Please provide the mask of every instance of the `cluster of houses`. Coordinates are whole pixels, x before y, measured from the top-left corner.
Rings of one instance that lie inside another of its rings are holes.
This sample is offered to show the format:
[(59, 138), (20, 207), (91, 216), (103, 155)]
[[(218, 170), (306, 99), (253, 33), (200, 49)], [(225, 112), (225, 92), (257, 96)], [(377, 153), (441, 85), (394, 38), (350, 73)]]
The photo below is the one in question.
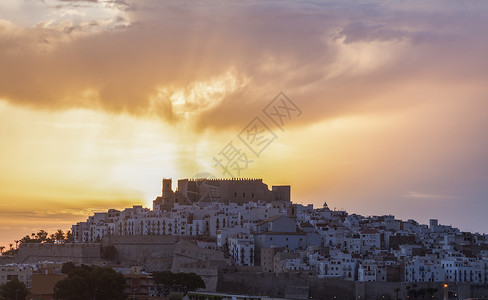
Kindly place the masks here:
[[(62, 273), (62, 263), (52, 262), (37, 262), (39, 263), (25, 264), (12, 263), (0, 266), (0, 286), (11, 280), (16, 279), (24, 283), (29, 292), (27, 299), (34, 300), (48, 300), (57, 299), (55, 286), (57, 282), (68, 277), (68, 275)], [(115, 271), (122, 273), (126, 281), (125, 294), (133, 296), (132, 299), (165, 299), (157, 296), (161, 293), (161, 287), (154, 282), (151, 275), (143, 271), (138, 267), (114, 267)], [(96, 292), (93, 297), (96, 298)]]
[(350, 281), (420, 282), (468, 282), (474, 284), (488, 284), (488, 235), (464, 232), (456, 228), (438, 224), (438, 220), (430, 220), (430, 225), (420, 224), (413, 220), (401, 221), (390, 215), (368, 217), (329, 209), (327, 204), (315, 210), (311, 204), (306, 206), (292, 203), (289, 198), (289, 186), (274, 187), (270, 192), (261, 180), (182, 181), (180, 191), (171, 191), (171, 181), (163, 183), (163, 195), (155, 200), (153, 210), (137, 206), (120, 211), (112, 209), (103, 213), (97, 213), (72, 227), (75, 242), (82, 243), (97, 242), (111, 236), (166, 235), (211, 240), (211, 247), (207, 241), (205, 247), (223, 251), (230, 256), (232, 265), (267, 273), (304, 272), (323, 278), (338, 278)]

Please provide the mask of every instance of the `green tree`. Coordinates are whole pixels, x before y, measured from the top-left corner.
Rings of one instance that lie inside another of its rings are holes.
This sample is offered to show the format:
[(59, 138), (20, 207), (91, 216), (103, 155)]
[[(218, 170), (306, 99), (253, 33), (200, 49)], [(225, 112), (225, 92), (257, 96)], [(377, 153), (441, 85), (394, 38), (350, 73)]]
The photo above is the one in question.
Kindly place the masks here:
[(111, 268), (107, 267), (87, 266), (82, 265), (82, 266), (73, 268), (69, 273), (67, 278), (60, 281), (56, 284), (58, 299), (72, 300), (101, 299), (119, 300), (126, 299), (126, 295), (124, 293), (124, 289), (126, 285), (125, 277)]
[(72, 234), (71, 230), (68, 230), (66, 233), (66, 241), (69, 242), (73, 242), (74, 239)]
[(47, 241), (46, 240), (48, 236), (48, 233), (45, 231), (41, 229), (41, 231), (40, 229), (36, 235), (36, 238), (41, 242)]
[(414, 299), (418, 299), (420, 297), (425, 298), (423, 297), (427, 294), (427, 290), (423, 288), (421, 288), (417, 289), (418, 285), (416, 284), (411, 285), (413, 286), (407, 286), (407, 295), (412, 298)]
[(54, 235), (54, 239), (58, 241), (61, 241), (65, 239), (65, 235), (63, 231), (64, 230), (58, 229)]
[(20, 241), (20, 244), (29, 243), (33, 242), (34, 240), (31, 239), (29, 235), (24, 236)]
[(171, 287), (183, 287), (187, 293), (189, 291), (194, 291), (197, 289), (206, 287), (205, 283), (202, 278), (198, 275), (194, 273), (173, 273), (169, 271), (165, 271), (161, 272), (153, 272), (153, 278), (156, 283)]
[(432, 288), (430, 287), (426, 289), (426, 292), (428, 296), (430, 296), (431, 299), (434, 295), (435, 294), (437, 293), (439, 289), (437, 288)]
[(19, 250), (18, 248), (14, 249), (13, 246), (13, 244), (9, 244), (10, 248), (10, 249), (6, 251), (1, 255), (9, 255), (9, 256), (17, 254)]
[(4, 299), (9, 300), (25, 300), (28, 294), (28, 291), (24, 283), (19, 281), (18, 279), (13, 279), (8, 282), (0, 287), (0, 294)]
[(161, 272), (154, 272), (153, 275), (153, 280), (158, 284), (160, 284), (168, 286), (174, 286), (175, 284), (175, 280), (174, 273), (173, 273), (169, 271), (163, 271)]
[(171, 300), (182, 300), (183, 298), (183, 296), (179, 293), (171, 293), (170, 295), (169, 293), (168, 299)]
[(44, 241), (44, 242), (49, 243), (54, 243), (55, 239), (54, 234), (50, 234)]
[(426, 289), (422, 288), (420, 288), (417, 293), (418, 297), (421, 297), (423, 299), (426, 294)]
[(69, 262), (63, 263), (61, 271), (64, 274), (68, 274), (72, 271), (76, 269), (76, 267), (74, 263), (70, 261)]
[(398, 300), (398, 296), (399, 294), (400, 288), (395, 288), (394, 290), (396, 294), (396, 299)]
[(186, 291), (194, 291), (200, 288), (204, 288), (206, 287), (205, 283), (201, 277), (195, 273), (178, 273), (176, 274), (177, 278), (177, 281), (178, 285), (184, 286), (186, 289)]

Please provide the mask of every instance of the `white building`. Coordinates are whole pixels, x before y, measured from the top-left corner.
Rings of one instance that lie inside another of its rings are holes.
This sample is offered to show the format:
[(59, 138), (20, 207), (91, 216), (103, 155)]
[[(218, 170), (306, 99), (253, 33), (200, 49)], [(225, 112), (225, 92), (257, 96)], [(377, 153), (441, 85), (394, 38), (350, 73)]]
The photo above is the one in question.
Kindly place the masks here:
[(310, 270), (310, 266), (304, 262), (302, 258), (300, 257), (296, 257), (298, 258), (293, 258), (285, 259), (284, 262), (284, 268), (288, 271), (306, 271)]
[(405, 263), (405, 280), (408, 282), (441, 282), (446, 280), (446, 277), (444, 269), (441, 265), (435, 262), (431, 259), (427, 257), (415, 257)]
[(347, 254), (340, 252), (330, 253), (330, 257), (326, 258), (319, 256), (319, 257), (312, 255), (311, 257), (309, 254), (309, 262), (313, 269), (317, 272), (317, 276), (320, 278), (340, 278), (345, 280), (354, 281), (356, 277), (357, 267), (357, 261), (352, 258), (351, 254)]
[(228, 236), (233, 236), (239, 234), (239, 233), (250, 234), (250, 229), (241, 227), (232, 227), (230, 228), (223, 228), (218, 230), (217, 233), (217, 245), (218, 247), (222, 247), (227, 241)]
[(468, 259), (463, 257), (461, 258), (454, 258), (444, 259), (440, 262), (442, 267), (445, 271), (445, 276), (447, 281), (460, 282), (468, 282), (478, 284), (487, 284), (487, 275), (488, 261), (484, 260)]
[(0, 286), (1, 286), (12, 280), (16, 279), (25, 284), (27, 288), (32, 288), (32, 274), (33, 270), (32, 266), (26, 265), (19, 265), (14, 264), (8, 265), (0, 266)]
[(375, 229), (373, 229), (367, 228), (369, 229), (365, 229), (360, 232), (361, 246), (361, 253), (364, 253), (369, 251), (371, 252), (375, 249), (380, 249), (381, 245), (381, 236), (379, 232)]
[(364, 282), (373, 281), (377, 281), (377, 275), (378, 265), (376, 261), (372, 260), (365, 260), (359, 265), (358, 272), (358, 281)]
[(234, 259), (237, 265), (242, 266), (254, 266), (254, 254), (255, 250), (254, 243), (254, 236), (246, 234), (240, 233), (236, 235), (228, 238), (229, 249), (229, 253)]

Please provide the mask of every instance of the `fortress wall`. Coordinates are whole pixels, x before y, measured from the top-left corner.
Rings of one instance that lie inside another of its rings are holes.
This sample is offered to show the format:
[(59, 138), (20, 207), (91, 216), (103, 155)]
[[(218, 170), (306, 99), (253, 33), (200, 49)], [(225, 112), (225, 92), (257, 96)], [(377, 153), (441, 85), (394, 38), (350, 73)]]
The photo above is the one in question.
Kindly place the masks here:
[(201, 290), (204, 291), (215, 292), (217, 287), (218, 277), (218, 270), (216, 269), (200, 268), (182, 268), (178, 271), (188, 273), (195, 273), (200, 276), (205, 283), (206, 287), (206, 288)]
[(46, 261), (61, 262), (73, 261), (75, 263), (91, 264), (95, 263), (101, 259), (100, 252), (100, 244), (96, 243), (89, 244), (81, 243), (52, 244), (42, 243), (44, 244), (34, 243), (29, 243), (27, 244), (21, 244), (19, 248), (19, 252), (16, 259), (18, 263), (34, 263)]
[(486, 298), (488, 295), (488, 286), (484, 285), (485, 286), (471, 286), (471, 297), (476, 298)]
[(249, 181), (245, 180), (230, 180), (228, 181), (221, 181), (220, 183), (222, 191), (222, 195), (224, 199), (229, 201), (229, 202), (242, 204), (247, 203), (252, 201), (257, 202), (258, 200), (268, 202), (271, 200), (270, 193), (266, 185), (259, 180), (253, 180)]
[(270, 191), (267, 184), (263, 183), (262, 179), (255, 179), (236, 178), (232, 179), (195, 179), (197, 180), (182, 179), (178, 180), (178, 190), (174, 193), (171, 189), (170, 179), (163, 179), (163, 196), (156, 198), (154, 204), (161, 209), (168, 209), (175, 203), (186, 203), (188, 204), (203, 201), (212, 201), (226, 203), (233, 203), (242, 204), (252, 202), (273, 202), (273, 201), (289, 203), (290, 201), (291, 188), (289, 185), (283, 186), (272, 186), (272, 190)]
[(269, 190), (267, 185), (261, 181), (263, 179), (220, 179), (194, 180), (183, 179), (178, 181), (178, 192), (187, 196), (190, 202), (198, 201), (200, 197), (204, 197), (210, 193), (214, 199), (229, 203), (237, 203), (241, 204), (251, 202), (264, 201), (262, 202), (281, 201), (289, 202), (290, 196), (290, 186), (274, 186), (272, 191)]
[(232, 272), (220, 271), (217, 287), (218, 292), (242, 294), (264, 295), (277, 298), (284, 298), (286, 287), (309, 287), (310, 296), (316, 299), (333, 299), (334, 295), (336, 299), (353, 300), (355, 292), (355, 282), (332, 279), (321, 279), (301, 273), (295, 273), (271, 274), (262, 272), (258, 273), (238, 272)]
[(142, 265), (153, 259), (156, 264), (160, 263), (162, 267), (167, 265), (168, 258), (173, 256), (175, 245), (180, 238), (173, 236), (154, 236), (140, 235), (138, 236), (114, 236), (108, 237), (101, 242), (105, 246), (111, 245), (116, 248), (118, 257), (117, 258), (118, 261), (133, 262)]
[(189, 241), (191, 237), (175, 236), (146, 236), (113, 236), (105, 239), (101, 242), (105, 246), (114, 246), (117, 251), (117, 261), (126, 264), (137, 265), (142, 266), (144, 270), (149, 271), (175, 270), (175, 272), (180, 272), (180, 267), (195, 267), (203, 263), (203, 267), (207, 267), (217, 265), (222, 265), (225, 261), (223, 253), (213, 250), (201, 248)]
[[(398, 296), (402, 299), (407, 299), (407, 286), (417, 285), (416, 289), (438, 288), (438, 292), (434, 295), (434, 299), (442, 299), (444, 294), (443, 282), (419, 282), (415, 283), (405, 282), (356, 282), (356, 299), (359, 295), (363, 299), (396, 299), (396, 292), (394, 292), (394, 288), (400, 288)], [(465, 299), (471, 297), (479, 297), (488, 295), (488, 288), (485, 286), (472, 285), (468, 283), (449, 283), (449, 290), (457, 294), (461, 298)]]
[(4, 265), (14, 263), (16, 262), (15, 258), (12, 256), (0, 256), (0, 265)]
[[(219, 278), (217, 286), (217, 291), (227, 293), (262, 295), (278, 298), (285, 297), (284, 292), (287, 286), (302, 287), (309, 287), (309, 296), (315, 299), (361, 300), (396, 299), (397, 295), (394, 289), (401, 288), (397, 296), (401, 299), (407, 299), (407, 286), (413, 286), (414, 283), (400, 282), (360, 282), (346, 281), (338, 279), (321, 279), (302, 273), (290, 273), (276, 274), (260, 272), (261, 273), (255, 273), (232, 270), (221, 270), (219, 273)], [(456, 293), (463, 299), (473, 297), (479, 298), (488, 296), (488, 287), (463, 283), (449, 283), (449, 290)], [(425, 283), (415, 283), (418, 289), (437, 288), (438, 292), (434, 295), (434, 299), (443, 299), (443, 283), (439, 282)]]

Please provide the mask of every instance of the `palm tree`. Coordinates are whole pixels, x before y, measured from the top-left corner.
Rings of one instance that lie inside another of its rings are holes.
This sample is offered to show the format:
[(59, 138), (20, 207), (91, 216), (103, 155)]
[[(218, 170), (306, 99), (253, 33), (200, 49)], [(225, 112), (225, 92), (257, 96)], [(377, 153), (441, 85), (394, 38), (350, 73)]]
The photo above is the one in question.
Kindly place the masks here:
[(27, 235), (21, 239), (20, 242), (22, 244), (26, 243), (30, 243), (31, 241), (31, 239), (29, 235)]
[(436, 292), (437, 294), (438, 288), (428, 288), (427, 287), (426, 292), (430, 297), (431, 295), (431, 299), (433, 297)]
[(66, 241), (68, 242), (72, 242), (73, 240), (73, 236), (71, 230), (68, 230), (66, 233)]
[(417, 293), (417, 295), (421, 297), (423, 300), (426, 294), (426, 289), (422, 288), (420, 288)]
[(65, 239), (65, 235), (63, 231), (64, 230), (59, 229), (59, 231), (58, 229), (54, 235), (55, 239), (58, 241), (64, 240)]
[(400, 289), (401, 288), (395, 288), (394, 290), (396, 293), (396, 299), (398, 300), (399, 299), (398, 296)]
[(40, 241), (40, 242), (44, 242), (47, 238), (48, 237), (48, 233), (45, 231), (41, 229), (36, 235), (37, 237)]

